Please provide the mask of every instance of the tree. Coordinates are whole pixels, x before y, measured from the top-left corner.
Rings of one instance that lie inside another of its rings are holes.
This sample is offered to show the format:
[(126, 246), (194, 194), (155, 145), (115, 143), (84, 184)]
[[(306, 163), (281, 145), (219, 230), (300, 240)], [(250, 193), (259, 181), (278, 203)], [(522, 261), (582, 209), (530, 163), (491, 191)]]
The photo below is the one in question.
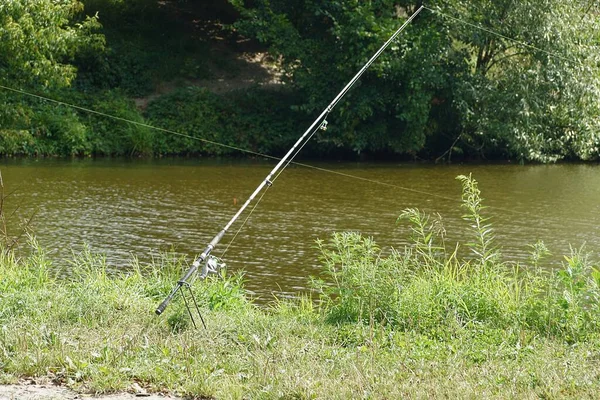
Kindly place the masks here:
[[(95, 17), (80, 17), (83, 10), (82, 4), (76, 0), (11, 0), (0, 3), (0, 84), (11, 87), (42, 92), (70, 85), (76, 74), (76, 69), (71, 63), (77, 52), (86, 49), (100, 50), (104, 44), (104, 36), (93, 33), (100, 25)], [(39, 125), (34, 121), (49, 120), (55, 121), (49, 125), (65, 127), (49, 114), (49, 107), (42, 107), (46, 114), (32, 113), (32, 101), (3, 90), (0, 93), (0, 153), (28, 153), (35, 152), (32, 148), (35, 141), (33, 137), (41, 131), (35, 131)], [(73, 110), (62, 112), (72, 122), (66, 131), (76, 132), (76, 146), (70, 151), (79, 151), (83, 129)], [(51, 135), (48, 124), (42, 130), (45, 135)], [(54, 134), (64, 135), (65, 131)]]
[(0, 5), (0, 79), (3, 83), (15, 86), (25, 85), (30, 86), (57, 87), (68, 86), (75, 77), (76, 71), (70, 63), (78, 50), (91, 47), (99, 49), (104, 45), (103, 36), (93, 33), (100, 25), (95, 17), (88, 17), (76, 23), (72, 22), (83, 10), (83, 6), (78, 0), (11, 0)]
[[(325, 107), (333, 97), (416, 8), (414, 4), (398, 5), (396, 1), (301, 1), (274, 1), (255, 1), (255, 6), (250, 8), (237, 3), (245, 19), (236, 25), (242, 32), (268, 44), (270, 52), (280, 58), (287, 82), (301, 92), (305, 101), (298, 104), (298, 110), (314, 114)], [(448, 72), (460, 67), (452, 51), (448, 35), (440, 34), (443, 29), (439, 19), (426, 21), (421, 18), (416, 20), (364, 75), (355, 87), (336, 108), (330, 117), (330, 127), (325, 134), (320, 133), (317, 139), (325, 145), (350, 149), (358, 153), (365, 151), (388, 151), (414, 153), (422, 149), (428, 136), (439, 130), (441, 125), (428, 118), (433, 108), (446, 109), (449, 105), (435, 100), (442, 98), (450, 85)]]
[[(430, 7), (437, 12), (424, 11), (361, 80), (362, 85), (351, 92), (335, 112), (335, 128), (318, 137), (321, 141), (351, 148), (358, 152), (366, 150), (390, 150), (401, 153), (418, 153), (433, 156), (464, 152), (479, 157), (493, 156), (514, 157), (525, 160), (551, 161), (565, 157), (598, 158), (598, 90), (600, 86), (599, 53), (597, 6), (592, 2), (581, 3), (575, 0), (439, 0), (430, 2)], [(268, 44), (271, 52), (279, 58), (289, 84), (302, 91), (305, 99), (297, 108), (312, 113), (323, 107), (375, 50), (419, 5), (419, 1), (297, 0), (256, 0), (245, 6), (241, 0), (232, 0), (245, 17), (237, 26), (242, 32)]]
[(561, 0), (491, 1), (487, 0), (469, 1), (444, 2), (439, 8), (447, 16), (474, 22), (488, 32), (455, 20), (451, 32), (455, 46), (465, 47), (470, 73), (459, 81), (454, 92), (454, 98), (461, 120), (461, 143), (483, 154), (498, 154), (523, 160), (554, 161), (563, 158), (597, 159), (600, 128), (598, 100), (600, 95), (599, 38), (597, 33), (600, 26), (597, 14), (591, 3), (584, 5), (578, 1)]

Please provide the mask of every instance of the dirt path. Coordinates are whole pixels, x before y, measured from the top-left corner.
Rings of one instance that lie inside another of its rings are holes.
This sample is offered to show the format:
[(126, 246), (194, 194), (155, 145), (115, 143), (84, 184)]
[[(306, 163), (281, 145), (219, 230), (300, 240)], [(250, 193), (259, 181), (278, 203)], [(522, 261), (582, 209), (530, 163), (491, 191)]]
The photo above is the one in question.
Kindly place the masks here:
[(163, 95), (170, 93), (181, 87), (193, 87), (204, 88), (214, 93), (221, 94), (236, 90), (244, 89), (255, 86), (269, 87), (273, 88), (278, 87), (282, 84), (281, 77), (281, 73), (266, 53), (262, 52), (246, 53), (235, 54), (231, 52), (228, 56), (231, 64), (235, 66), (236, 73), (234, 74), (221, 70), (216, 65), (210, 68), (212, 75), (211, 79), (186, 80), (182, 82), (162, 82), (156, 85), (155, 92), (147, 96), (134, 99), (136, 106), (142, 110), (146, 108), (148, 103)]
[(136, 394), (128, 393), (123, 393), (97, 396), (86, 394), (80, 394), (64, 387), (52, 385), (24, 384), (18, 384), (16, 385), (0, 385), (0, 400), (76, 400), (92, 399), (97, 400), (131, 400), (136, 399), (159, 400), (176, 400), (176, 397), (153, 394), (148, 394), (142, 391)]

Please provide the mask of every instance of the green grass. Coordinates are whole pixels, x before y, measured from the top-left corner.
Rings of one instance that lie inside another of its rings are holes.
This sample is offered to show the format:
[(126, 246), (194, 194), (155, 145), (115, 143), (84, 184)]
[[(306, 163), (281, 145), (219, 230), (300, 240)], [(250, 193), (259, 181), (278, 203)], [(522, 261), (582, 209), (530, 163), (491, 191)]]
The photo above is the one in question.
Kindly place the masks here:
[(355, 233), (340, 233), (321, 243), (326, 280), (314, 283), (319, 299), (299, 298), (293, 301), (281, 301), (269, 307), (258, 307), (245, 297), (241, 276), (228, 276), (197, 282), (194, 286), (208, 329), (193, 329), (179, 298), (158, 318), (152, 312), (187, 267), (187, 260), (167, 254), (144, 266), (133, 259), (127, 273), (111, 273), (102, 258), (87, 251), (73, 256), (68, 280), (47, 258), (32, 238), (33, 253), (18, 259), (13, 252), (3, 251), (0, 260), (0, 382), (13, 382), (22, 377), (45, 377), (83, 392), (103, 393), (129, 390), (134, 383), (153, 391), (166, 391), (193, 398), (241, 399), (456, 398), (594, 398), (600, 389), (600, 350), (598, 295), (598, 272), (580, 250), (568, 256), (559, 272), (543, 269), (545, 249), (540, 243), (532, 247), (532, 257), (521, 265), (504, 263), (496, 245), (474, 179), (463, 177), (465, 219), (472, 224), (464, 239), (470, 254), (463, 257), (444, 240), (444, 230), (436, 219), (415, 210), (405, 210), (401, 217), (413, 227), (412, 246), (384, 257), (374, 242)]

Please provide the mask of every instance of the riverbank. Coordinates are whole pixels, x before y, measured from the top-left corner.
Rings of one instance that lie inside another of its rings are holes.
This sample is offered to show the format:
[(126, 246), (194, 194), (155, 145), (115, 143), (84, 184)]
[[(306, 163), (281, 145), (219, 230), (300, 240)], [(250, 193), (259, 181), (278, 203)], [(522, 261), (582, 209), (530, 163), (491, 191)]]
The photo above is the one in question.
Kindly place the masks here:
[(280, 300), (268, 307), (256, 307), (245, 294), (241, 275), (222, 275), (193, 285), (207, 328), (194, 329), (180, 297), (159, 317), (152, 312), (187, 268), (190, 260), (168, 253), (146, 265), (132, 258), (128, 272), (111, 272), (102, 257), (85, 250), (71, 258), (69, 278), (64, 278), (59, 265), (52, 265), (43, 249), (31, 240), (32, 254), (24, 258), (4, 250), (0, 257), (0, 384), (14, 384), (23, 379), (41, 379), (82, 394), (109, 394), (139, 390), (192, 398), (238, 399), (245, 398), (528, 398), (594, 398), (600, 389), (599, 271), (582, 250), (567, 255), (562, 269), (553, 271), (542, 268), (546, 249), (540, 242), (532, 246), (531, 260), (520, 265), (504, 262), (484, 215), (476, 181), (462, 176), (464, 217), (473, 224), (463, 235), (472, 256), (460, 258), (453, 247), (446, 249), (439, 221), (411, 208), (404, 211), (400, 218), (412, 227), (411, 245), (383, 257), (377, 244), (356, 233), (335, 234), (329, 241), (319, 242), (324, 280), (314, 282), (314, 299)]
[[(546, 337), (526, 329), (497, 329), (484, 324), (468, 323), (448, 335), (445, 326), (440, 326), (438, 334), (396, 330), (374, 321), (338, 323), (329, 322), (325, 312), (306, 301), (279, 304), (267, 310), (257, 308), (244, 299), (238, 279), (214, 280), (195, 287), (208, 329), (192, 329), (180, 303), (173, 304), (162, 318), (154, 316), (152, 311), (162, 296), (175, 281), (181, 266), (178, 261), (166, 258), (159, 265), (127, 275), (110, 277), (103, 271), (100, 259), (83, 255), (73, 261), (82, 267), (78, 278), (68, 282), (52, 279), (41, 252), (32, 258), (19, 261), (5, 257), (0, 268), (2, 285), (0, 309), (2, 365), (0, 379), (3, 384), (14, 383), (26, 377), (45, 380), (83, 394), (106, 394), (131, 391), (135, 386), (148, 393), (166, 393), (194, 398), (482, 398), (594, 398), (600, 389), (599, 340), (591, 339), (568, 343), (561, 337)], [(59, 389), (58, 398), (69, 392)]]

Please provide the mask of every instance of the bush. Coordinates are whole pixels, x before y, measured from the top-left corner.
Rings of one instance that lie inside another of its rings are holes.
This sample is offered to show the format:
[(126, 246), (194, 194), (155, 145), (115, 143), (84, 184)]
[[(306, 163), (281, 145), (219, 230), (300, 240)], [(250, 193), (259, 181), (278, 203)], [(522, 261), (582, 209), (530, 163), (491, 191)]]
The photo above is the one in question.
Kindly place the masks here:
[(43, 94), (47, 97), (93, 111), (92, 113), (42, 100), (27, 98), (19, 99), (12, 95), (7, 97), (11, 112), (3, 112), (4, 108), (0, 108), (0, 121), (3, 127), (0, 131), (0, 155), (24, 155), (33, 156), (40, 155), (63, 156), (106, 155), (148, 155), (153, 153), (154, 131), (147, 127), (125, 121), (132, 121), (143, 124), (144, 120), (132, 100), (128, 99), (122, 92), (115, 90), (88, 93), (67, 89)]
[(292, 94), (284, 91), (270, 91), (257, 88), (234, 92), (224, 95), (219, 95), (200, 88), (185, 88), (160, 97), (148, 105), (146, 116), (153, 124), (182, 134), (164, 133), (159, 134), (155, 143), (155, 152), (161, 154), (201, 154), (222, 155), (237, 154), (237, 150), (214, 144), (218, 143), (237, 148), (249, 149), (261, 153), (274, 153), (286, 151), (301, 133), (298, 128), (304, 121), (303, 117), (294, 114), (291, 108)]
[(89, 152), (88, 129), (80, 120), (78, 114), (73, 109), (30, 98), (19, 98), (15, 95), (9, 94), (4, 98), (6, 106), (0, 108), (0, 153), (4, 155), (56, 155), (67, 156), (85, 154)]
[(231, 104), (224, 101), (217, 95), (203, 89), (189, 88), (179, 90), (167, 95), (163, 96), (149, 104), (146, 113), (148, 119), (155, 125), (182, 134), (160, 133), (155, 143), (155, 151), (160, 154), (182, 153), (199, 153), (224, 154), (231, 153), (231, 150), (212, 144), (211, 141), (232, 145), (243, 146), (230, 131), (231, 127), (229, 119), (235, 117)]
[(90, 144), (88, 141), (89, 130), (80, 120), (76, 112), (72, 109), (64, 107), (57, 107), (46, 102), (45, 104), (40, 104), (34, 112), (34, 117), (31, 123), (32, 136), (35, 141), (35, 154), (68, 156), (89, 154), (90, 150)]
[(108, 91), (93, 95), (90, 106), (93, 110), (122, 119), (118, 120), (95, 114), (85, 114), (86, 122), (89, 127), (91, 147), (94, 154), (113, 155), (152, 155), (155, 131), (150, 128), (125, 121), (145, 123), (144, 119), (132, 101), (119, 91)]
[[(286, 90), (273, 90), (256, 88), (229, 93), (226, 97), (233, 105), (235, 111), (235, 117), (232, 122), (233, 130), (238, 135), (243, 135), (249, 149), (262, 153), (275, 154), (284, 154), (312, 122), (311, 116), (295, 111), (294, 106), (298, 93)], [(306, 147), (306, 153), (316, 153), (320, 150), (316, 141), (310, 141)]]

